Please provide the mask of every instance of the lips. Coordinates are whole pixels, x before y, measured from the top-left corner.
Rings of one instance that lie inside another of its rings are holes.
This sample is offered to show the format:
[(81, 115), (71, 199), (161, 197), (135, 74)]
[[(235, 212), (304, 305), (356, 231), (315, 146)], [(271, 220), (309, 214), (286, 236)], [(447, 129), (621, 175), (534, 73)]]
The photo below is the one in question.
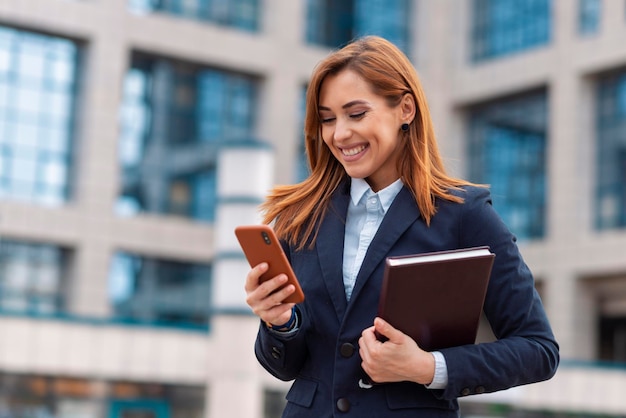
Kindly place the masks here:
[(363, 151), (368, 146), (366, 145), (361, 145), (351, 148), (341, 148), (341, 151), (343, 155), (348, 157), (356, 155)]

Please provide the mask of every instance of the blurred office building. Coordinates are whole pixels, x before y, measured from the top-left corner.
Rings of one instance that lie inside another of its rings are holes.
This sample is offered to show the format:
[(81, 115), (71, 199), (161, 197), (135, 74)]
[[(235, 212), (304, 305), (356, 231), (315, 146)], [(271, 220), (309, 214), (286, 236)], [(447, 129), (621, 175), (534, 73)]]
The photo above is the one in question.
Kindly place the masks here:
[[(314, 65), (331, 50), (362, 34), (380, 34), (400, 46), (416, 65), (427, 93), (442, 151), (451, 173), (491, 185), (496, 209), (517, 236), (561, 346), (562, 364), (552, 381), (461, 399), (462, 415), (507, 417), (626, 416), (626, 357), (626, 0), (607, 0), (0, 0), (0, 417), (39, 417), (278, 418), (290, 384), (273, 379), (255, 362), (253, 344), (259, 323), (245, 305), (243, 284), (248, 266), (232, 233), (235, 225), (260, 222), (257, 207), (272, 184), (299, 182), (307, 173), (302, 136), (305, 88)], [(485, 322), (479, 339), (493, 338)]]

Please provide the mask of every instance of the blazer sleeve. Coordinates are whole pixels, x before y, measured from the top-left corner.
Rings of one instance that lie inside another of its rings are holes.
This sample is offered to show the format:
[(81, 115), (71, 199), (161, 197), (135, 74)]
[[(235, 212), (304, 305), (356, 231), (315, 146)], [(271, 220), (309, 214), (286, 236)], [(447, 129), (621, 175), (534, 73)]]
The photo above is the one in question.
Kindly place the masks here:
[(496, 254), (483, 310), (498, 341), (441, 350), (446, 360), (448, 372), (448, 384), (445, 390), (435, 391), (439, 398), (451, 399), (472, 394), (497, 391), (516, 386), (549, 379), (555, 374), (559, 361), (559, 349), (539, 296), (535, 289), (533, 276), (520, 253), (514, 236), (493, 209), (489, 191), (485, 189), (471, 189), (465, 197), (465, 204), (456, 206), (462, 211), (459, 226), (459, 240), (463, 246), (489, 245), (492, 251)]
[(307, 323), (306, 316), (302, 314), (302, 307), (297, 305), (296, 310), (298, 316), (299, 326), (297, 331), (283, 334), (269, 330), (265, 324), (261, 321), (255, 344), (255, 354), (260, 364), (271, 374), (280, 380), (287, 381), (295, 379), (302, 367), (307, 356), (307, 350), (305, 338)]

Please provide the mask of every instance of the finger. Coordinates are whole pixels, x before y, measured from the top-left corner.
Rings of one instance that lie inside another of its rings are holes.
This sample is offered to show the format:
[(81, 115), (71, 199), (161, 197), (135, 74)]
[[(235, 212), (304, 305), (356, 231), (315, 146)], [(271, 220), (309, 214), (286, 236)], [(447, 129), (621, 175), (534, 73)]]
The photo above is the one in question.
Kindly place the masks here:
[(373, 326), (364, 330), (361, 335), (358, 342), (359, 346), (359, 351), (362, 359), (369, 359), (371, 355), (370, 352), (372, 347), (376, 340), (374, 332), (374, 328)]
[(376, 339), (375, 332), (375, 328), (376, 327), (373, 326), (369, 327), (362, 331), (361, 338), (365, 344), (370, 344)]
[(262, 262), (250, 270), (247, 275), (245, 284), (244, 288), (246, 292), (251, 292), (255, 290), (259, 285), (259, 280), (262, 274), (268, 270), (269, 266), (266, 262)]
[(291, 316), (291, 310), (295, 304), (291, 303), (277, 305), (264, 312), (262, 316), (259, 315), (263, 321), (268, 322), (274, 325), (284, 324), (284, 323), (288, 322)]
[(369, 351), (367, 345), (364, 341), (364, 339), (362, 336), (359, 340), (359, 356), (361, 357), (362, 363), (367, 364), (369, 361), (370, 356)]
[(377, 317), (374, 321), (374, 325), (375, 331), (384, 336), (392, 343), (400, 343), (404, 340), (405, 334), (395, 328), (390, 324), (386, 321), (381, 318)]
[[(271, 306), (282, 304), (285, 299), (289, 296), (295, 292), (295, 285), (290, 284), (279, 290), (275, 290), (268, 294), (265, 299), (265, 302)], [(278, 285), (277, 289), (280, 287)]]
[(268, 311), (278, 305), (283, 305), (283, 302), (287, 297), (295, 292), (295, 286), (290, 284), (281, 289), (279, 288), (287, 282), (287, 275), (281, 274), (265, 282), (254, 290), (248, 293), (246, 299), (246, 303), (251, 307), (253, 312), (258, 316), (262, 317), (266, 320), (267, 311)]
[(270, 279), (265, 281), (259, 285), (256, 291), (259, 295), (261, 299), (266, 298), (278, 290), (280, 287), (285, 285), (288, 279), (285, 274), (280, 274)]
[(280, 276), (270, 280), (278, 284), (274, 287), (273, 285), (266, 288), (261, 286), (254, 292), (250, 294), (247, 301), (249, 305), (254, 306), (253, 310), (258, 315), (278, 305), (283, 305), (286, 298), (295, 292), (295, 285), (290, 284), (281, 289), (280, 288), (287, 280), (286, 276), (282, 275), (282, 280)]
[(247, 301), (248, 305), (252, 308), (253, 313), (262, 318), (263, 320), (272, 322), (273, 321), (284, 312), (289, 310), (294, 304), (292, 303), (281, 303), (285, 298), (283, 294), (284, 289), (274, 294), (262, 298), (256, 299), (250, 296)]

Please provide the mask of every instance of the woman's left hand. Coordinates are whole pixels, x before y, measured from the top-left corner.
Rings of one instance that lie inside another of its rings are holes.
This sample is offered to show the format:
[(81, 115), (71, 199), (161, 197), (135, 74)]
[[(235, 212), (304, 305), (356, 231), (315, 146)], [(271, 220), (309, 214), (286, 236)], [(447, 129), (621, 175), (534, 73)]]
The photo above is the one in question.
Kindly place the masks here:
[[(434, 378), (435, 366), (435, 360), (432, 354), (421, 349), (411, 337), (394, 328), (388, 323), (380, 318), (375, 318), (373, 326), (364, 330), (359, 341), (359, 351), (362, 361), (362, 368), (375, 383), (409, 381), (429, 385)], [(377, 339), (376, 332), (389, 339), (383, 343)]]

